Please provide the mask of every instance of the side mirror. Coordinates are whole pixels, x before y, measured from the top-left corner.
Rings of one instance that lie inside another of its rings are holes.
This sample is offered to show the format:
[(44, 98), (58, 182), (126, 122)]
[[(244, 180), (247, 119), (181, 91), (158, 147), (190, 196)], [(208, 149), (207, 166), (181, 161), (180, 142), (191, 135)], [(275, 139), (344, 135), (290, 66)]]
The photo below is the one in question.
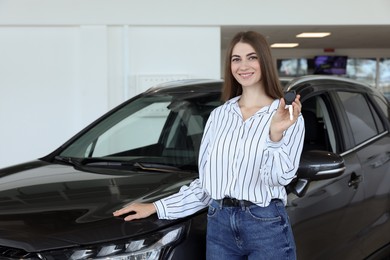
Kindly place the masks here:
[(311, 181), (321, 180), (334, 178), (340, 176), (345, 170), (345, 166), (343, 158), (339, 155), (326, 151), (312, 150), (310, 151), (304, 151), (301, 156), (300, 164), (297, 175), (297, 180), (290, 184), (289, 189), (292, 192), (296, 195), (300, 197), (304, 196)]

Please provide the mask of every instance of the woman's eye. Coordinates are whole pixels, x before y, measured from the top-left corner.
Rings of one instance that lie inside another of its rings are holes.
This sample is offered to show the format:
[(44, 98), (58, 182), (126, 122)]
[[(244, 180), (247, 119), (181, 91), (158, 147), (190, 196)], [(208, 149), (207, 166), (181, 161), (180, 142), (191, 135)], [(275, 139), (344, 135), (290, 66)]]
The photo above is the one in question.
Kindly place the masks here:
[(247, 59), (252, 60), (257, 60), (257, 56), (251, 56)]
[(241, 60), (238, 58), (232, 58), (231, 62), (237, 62)]

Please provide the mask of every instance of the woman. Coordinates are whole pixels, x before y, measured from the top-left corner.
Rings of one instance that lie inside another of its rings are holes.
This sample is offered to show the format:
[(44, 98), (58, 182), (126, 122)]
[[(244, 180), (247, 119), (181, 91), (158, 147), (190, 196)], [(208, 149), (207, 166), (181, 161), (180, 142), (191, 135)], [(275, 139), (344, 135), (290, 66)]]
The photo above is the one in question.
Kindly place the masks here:
[(169, 219), (187, 216), (209, 205), (207, 232), (207, 259), (295, 259), (295, 245), (291, 228), (285, 208), (287, 197), (285, 186), (295, 177), (299, 162), (303, 144), (304, 132), (304, 122), (300, 114), (301, 106), (298, 94), (293, 104), (293, 115), (292, 120), (282, 97), (283, 93), (272, 60), (271, 52), (267, 42), (261, 34), (250, 31), (238, 33), (233, 39), (227, 51), (223, 97), (226, 102), (211, 113), (205, 127), (199, 154), (199, 179), (194, 180), (189, 186), (183, 186), (178, 193), (149, 204), (134, 203), (113, 213), (117, 216), (132, 212), (135, 214), (125, 217), (126, 221), (146, 217), (157, 212), (159, 218)]

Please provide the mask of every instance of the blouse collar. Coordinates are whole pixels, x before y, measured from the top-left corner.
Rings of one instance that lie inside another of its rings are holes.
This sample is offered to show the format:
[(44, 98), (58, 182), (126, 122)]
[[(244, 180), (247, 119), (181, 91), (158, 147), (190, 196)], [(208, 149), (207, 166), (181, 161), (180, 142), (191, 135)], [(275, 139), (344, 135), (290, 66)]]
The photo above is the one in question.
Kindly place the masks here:
[[(266, 106), (262, 108), (258, 111), (257, 110), (256, 114), (264, 112), (269, 113), (271, 113), (278, 108), (280, 101), (279, 99), (275, 99), (271, 104), (272, 105)], [(231, 107), (239, 109), (239, 107), (238, 102), (241, 97), (241, 95), (232, 98), (227, 101), (226, 102), (227, 105)]]

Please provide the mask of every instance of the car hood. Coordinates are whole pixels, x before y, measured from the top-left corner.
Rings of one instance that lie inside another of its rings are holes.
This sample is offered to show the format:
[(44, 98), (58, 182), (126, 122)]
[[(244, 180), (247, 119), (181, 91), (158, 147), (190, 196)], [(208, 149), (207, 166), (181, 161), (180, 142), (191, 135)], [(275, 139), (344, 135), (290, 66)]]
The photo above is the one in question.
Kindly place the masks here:
[(196, 177), (196, 173), (154, 172), (133, 172), (117, 170), (100, 170), (96, 168), (100, 173), (90, 169), (76, 169), (71, 166), (47, 163), (42, 161), (34, 161), (0, 171), (0, 201), (1, 205), (0, 218), (0, 245), (23, 249), (29, 252), (34, 252), (122, 239), (149, 233), (163, 228), (167, 225), (171, 225), (172, 221), (157, 219), (156, 215), (140, 220), (125, 222), (122, 217), (113, 217), (112, 212), (133, 201), (151, 202), (177, 191), (180, 186), (188, 183)]

